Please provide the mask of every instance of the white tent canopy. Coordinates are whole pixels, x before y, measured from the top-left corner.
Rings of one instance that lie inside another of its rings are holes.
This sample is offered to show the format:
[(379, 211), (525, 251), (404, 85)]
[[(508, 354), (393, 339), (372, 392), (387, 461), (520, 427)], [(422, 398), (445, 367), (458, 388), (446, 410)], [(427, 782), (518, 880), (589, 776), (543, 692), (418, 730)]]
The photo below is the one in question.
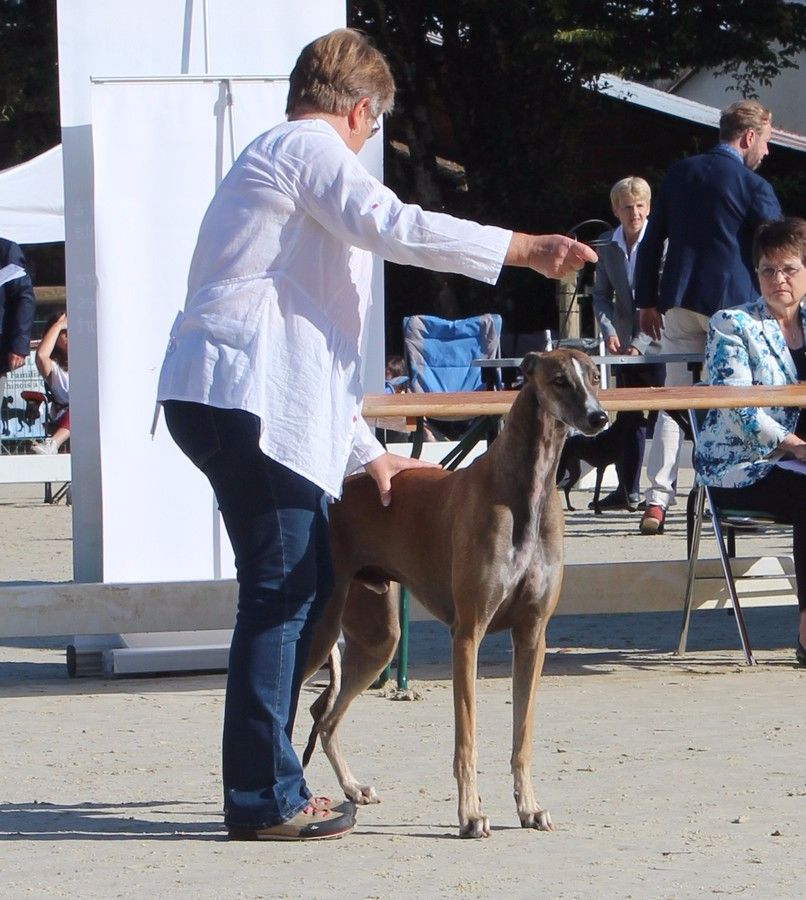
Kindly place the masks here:
[(31, 160), (0, 172), (0, 236), (14, 241), (19, 244), (33, 244), (65, 241), (62, 147), (57, 146)]

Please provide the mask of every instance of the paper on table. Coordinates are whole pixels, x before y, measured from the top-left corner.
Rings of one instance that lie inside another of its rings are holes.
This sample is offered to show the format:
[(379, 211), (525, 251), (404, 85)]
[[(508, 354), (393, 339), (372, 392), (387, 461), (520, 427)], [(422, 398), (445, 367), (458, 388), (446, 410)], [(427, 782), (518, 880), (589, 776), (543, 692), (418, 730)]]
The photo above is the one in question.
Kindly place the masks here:
[(794, 471), (800, 474), (806, 475), (806, 461), (798, 459), (787, 459), (785, 460), (778, 460), (775, 464), (782, 468)]
[(10, 281), (26, 275), (26, 271), (18, 265), (14, 264), (10, 264), (0, 269), (0, 286), (1, 286)]

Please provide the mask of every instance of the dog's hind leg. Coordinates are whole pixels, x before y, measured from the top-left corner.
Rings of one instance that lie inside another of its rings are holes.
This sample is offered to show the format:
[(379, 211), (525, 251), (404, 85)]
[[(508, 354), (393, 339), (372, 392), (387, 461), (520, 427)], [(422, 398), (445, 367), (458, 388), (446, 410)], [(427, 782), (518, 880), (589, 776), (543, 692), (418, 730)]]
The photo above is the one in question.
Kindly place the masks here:
[(342, 623), (345, 638), (340, 689), (330, 709), (325, 710), (318, 723), (323, 748), (346, 796), (358, 804), (378, 803), (379, 799), (374, 786), (361, 783), (351, 772), (342, 750), (339, 738), (338, 727), (349, 705), (353, 699), (370, 686), (391, 659), (399, 638), (400, 630), (397, 612), (397, 591), (389, 590), (381, 596), (354, 582), (349, 592)]
[(535, 697), (544, 662), (546, 646), (545, 630), (548, 620), (547, 616), (519, 623), (512, 629), (513, 655), (513, 744), (511, 762), (517, 811), (522, 827), (551, 831), (553, 827), (549, 813), (540, 806), (534, 793), (531, 774)]
[(578, 457), (573, 457), (568, 459), (566, 467), (567, 477), (564, 488), (564, 492), (566, 501), (566, 507), (568, 511), (575, 511), (575, 508), (571, 505), (570, 496), (571, 489), (577, 484), (581, 476), (581, 465)]

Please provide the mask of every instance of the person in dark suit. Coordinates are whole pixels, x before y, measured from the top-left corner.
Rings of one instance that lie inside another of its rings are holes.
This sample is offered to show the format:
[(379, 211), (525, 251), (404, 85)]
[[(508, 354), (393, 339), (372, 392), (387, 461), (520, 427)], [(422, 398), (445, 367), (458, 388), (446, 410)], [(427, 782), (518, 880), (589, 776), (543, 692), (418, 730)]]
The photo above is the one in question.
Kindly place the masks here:
[[(632, 176), (619, 180), (610, 191), (611, 207), (620, 224), (616, 229), (603, 235), (599, 242), (599, 260), (596, 266), (593, 293), (593, 307), (608, 354), (640, 355), (646, 353), (652, 342), (651, 338), (640, 330), (633, 292), (635, 266), (639, 246), (646, 230), (651, 201), (651, 187), (643, 178)], [(621, 411), (617, 417), (623, 438), (620, 457), (616, 464), (619, 486), (599, 503), (600, 508), (635, 510), (640, 500), (640, 475), (643, 462), (647, 420), (642, 411)], [(614, 367), (618, 387), (662, 385), (663, 372), (660, 366), (627, 365)]]
[[(753, 99), (735, 102), (720, 114), (719, 143), (708, 152), (676, 162), (669, 170), (658, 193), (636, 263), (635, 296), (640, 312), (640, 328), (653, 338), (660, 339), (663, 353), (703, 353), (709, 317), (720, 309), (746, 303), (758, 297), (759, 289), (752, 261), (752, 238), (761, 222), (782, 217), (781, 207), (770, 184), (755, 172), (767, 154), (771, 131), (771, 112)], [(662, 534), (667, 508), (675, 502), (675, 485), (683, 434), (675, 422), (663, 412), (658, 418), (647, 464), (647, 476), (650, 482), (640, 529), (643, 534)], [(685, 362), (666, 366), (666, 386), (677, 386), (692, 382)], [(667, 245), (663, 273), (659, 274), (665, 241)]]
[[(30, 337), (34, 318), (35, 300), (31, 279), (27, 273), (11, 279), (0, 285), (0, 379), (4, 379), (6, 373), (22, 366), (29, 355)], [(0, 271), (11, 264), (26, 270), (26, 262), (21, 248), (12, 241), (0, 237)]]

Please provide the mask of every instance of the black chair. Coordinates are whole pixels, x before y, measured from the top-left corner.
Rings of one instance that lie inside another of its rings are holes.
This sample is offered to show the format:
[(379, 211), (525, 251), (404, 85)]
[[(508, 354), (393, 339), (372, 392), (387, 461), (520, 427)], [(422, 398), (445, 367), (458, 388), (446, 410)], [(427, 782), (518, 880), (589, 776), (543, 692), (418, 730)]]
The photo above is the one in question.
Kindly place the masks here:
[[(52, 391), (48, 383), (43, 379), (46, 403), (45, 408), (45, 431), (48, 436), (52, 435), (58, 427), (56, 418), (66, 405), (58, 403), (54, 398)], [(52, 482), (45, 482), (45, 494), (44, 503), (55, 504), (64, 498), (67, 506), (72, 506), (71, 484), (69, 480), (54, 491)], [(70, 442), (68, 437), (64, 448), (69, 449)]]
[[(713, 528), (722, 569), (736, 622), (747, 665), (756, 665), (736, 587), (736, 579), (731, 564), (736, 555), (735, 538), (737, 532), (753, 532), (790, 527), (789, 523), (782, 522), (769, 513), (753, 510), (721, 508), (714, 500), (711, 489), (706, 485), (698, 484), (690, 492), (687, 503), (687, 541), (689, 565), (678, 649), (678, 654), (684, 654), (686, 650), (703, 521), (707, 519)], [(688, 415), (694, 446), (696, 447), (705, 410), (689, 410)]]

